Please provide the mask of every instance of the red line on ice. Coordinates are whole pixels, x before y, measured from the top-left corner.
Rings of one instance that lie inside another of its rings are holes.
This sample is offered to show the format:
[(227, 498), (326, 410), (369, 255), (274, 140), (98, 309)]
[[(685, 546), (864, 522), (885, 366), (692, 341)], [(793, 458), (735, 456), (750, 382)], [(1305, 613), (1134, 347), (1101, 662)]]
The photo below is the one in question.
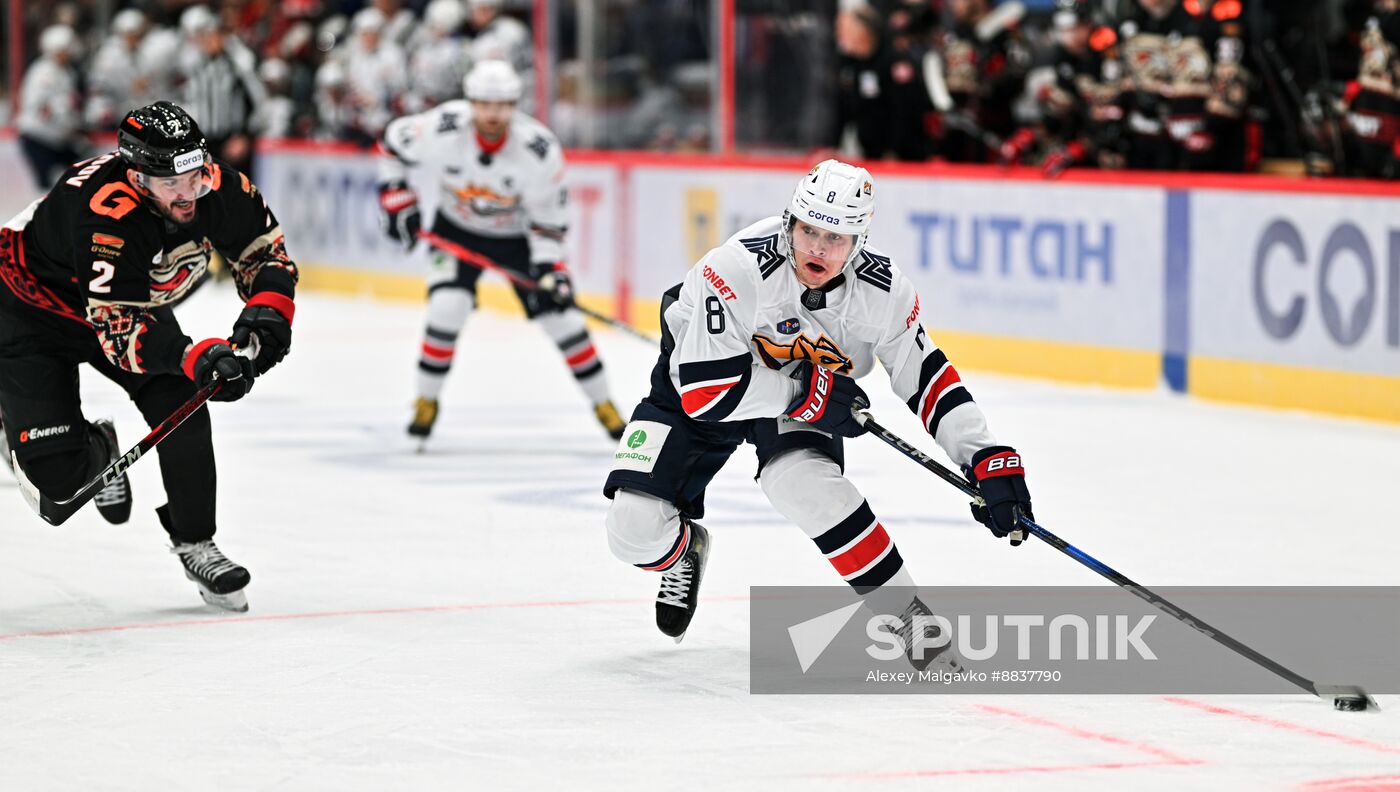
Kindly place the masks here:
[(1256, 723), (1291, 732), (1329, 739), (1353, 746), (1388, 754), (1400, 754), (1400, 747), (1391, 746), (1360, 738), (1354, 737), (1230, 708), (1189, 699), (1168, 696), (1164, 699), (1172, 703), (1219, 715), (1223, 715)]
[(1026, 767), (968, 767), (957, 770), (912, 770), (908, 772), (851, 772), (847, 774), (820, 775), (814, 778), (841, 779), (850, 779), (854, 781), (891, 781), (898, 778), (932, 778), (944, 775), (1017, 775), (1029, 772), (1082, 772), (1090, 770), (1135, 770), (1142, 767), (1180, 767), (1178, 761), (1110, 761), (1102, 764), (1062, 764), (1030, 765)]
[(860, 773), (836, 773), (816, 776), (827, 779), (877, 780), (923, 777), (1001, 775), (1046, 773), (1062, 773), (1088, 771), (1191, 766), (1203, 764), (1202, 760), (1183, 757), (1155, 746), (1089, 730), (1003, 707), (992, 705), (974, 705), (976, 709), (992, 714), (1008, 717), (1032, 725), (1060, 731), (1080, 739), (1103, 742), (1147, 754), (1156, 759), (1152, 761), (1132, 761), (1069, 765), (1047, 765), (969, 768)]
[[(463, 604), (451, 605), (314, 612), (249, 616), (225, 616), (164, 622), (152, 622), (78, 628), (68, 628), (9, 634), (0, 634), (0, 641), (10, 641), (29, 638), (45, 638), (144, 630), (285, 621), (310, 620), (373, 616), (385, 616), (528, 608), (608, 606), (651, 604), (652, 599), (591, 599), (585, 600), (539, 601)], [(748, 596), (707, 597), (707, 601), (748, 601)]]
[(1192, 765), (1201, 764), (1202, 760), (1186, 758), (1148, 744), (1106, 734), (1091, 731), (1075, 726), (1061, 723), (1031, 714), (993, 705), (979, 704), (974, 707), (983, 711), (1016, 719), (1026, 723), (1056, 730), (1084, 739), (1103, 742), (1129, 748), (1161, 759), (1163, 764), (1182, 765)]
[(1395, 792), (1400, 789), (1400, 775), (1389, 774), (1385, 775), (1350, 777), (1317, 780), (1306, 783), (1298, 789), (1302, 792)]

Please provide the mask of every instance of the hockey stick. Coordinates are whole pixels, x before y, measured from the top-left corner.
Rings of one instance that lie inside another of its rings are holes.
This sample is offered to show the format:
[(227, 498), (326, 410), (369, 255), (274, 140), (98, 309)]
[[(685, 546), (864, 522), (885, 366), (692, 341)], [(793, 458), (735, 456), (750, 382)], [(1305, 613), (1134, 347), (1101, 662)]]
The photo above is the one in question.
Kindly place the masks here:
[[(1289, 669), (1212, 626), (1067, 542), (1023, 515), (1019, 515), (1021, 527), (1051, 546), (1175, 619), (1305, 691), (1321, 698), (1332, 698), (1336, 709), (1348, 711), (1379, 709), (1377, 702), (1359, 686), (1319, 684)], [(962, 477), (911, 445), (880, 424), (868, 412), (854, 411), (855, 419), (877, 437), (964, 493), (980, 505), (986, 505), (977, 488)]]
[(215, 381), (201, 389), (154, 429), (133, 448), (115, 461), (68, 499), (55, 502), (43, 494), (28, 478), (19, 464), (15, 453), (11, 451), (11, 462), (20, 486), (21, 494), (38, 515), (51, 525), (60, 525), (85, 505), (103, 489), (172, 433), (223, 387), (223, 381)]
[[(500, 265), (483, 255), (470, 250), (441, 236), (429, 231), (419, 231), (417, 235), (430, 245), (474, 267), (500, 274), (518, 286), (533, 291), (541, 291), (538, 282), (518, 274)], [(658, 344), (659, 340), (617, 319), (574, 303), (572, 307), (589, 317), (651, 344)]]

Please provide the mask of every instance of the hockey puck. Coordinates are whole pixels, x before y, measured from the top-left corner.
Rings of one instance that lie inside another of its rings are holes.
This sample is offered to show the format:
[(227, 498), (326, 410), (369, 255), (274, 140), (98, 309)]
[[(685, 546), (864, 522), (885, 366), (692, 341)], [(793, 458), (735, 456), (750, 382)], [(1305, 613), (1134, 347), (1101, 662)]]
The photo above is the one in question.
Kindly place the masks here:
[(1334, 708), (1339, 711), (1358, 712), (1364, 711), (1368, 709), (1368, 703), (1366, 699), (1362, 697), (1344, 696), (1339, 696), (1334, 699)]

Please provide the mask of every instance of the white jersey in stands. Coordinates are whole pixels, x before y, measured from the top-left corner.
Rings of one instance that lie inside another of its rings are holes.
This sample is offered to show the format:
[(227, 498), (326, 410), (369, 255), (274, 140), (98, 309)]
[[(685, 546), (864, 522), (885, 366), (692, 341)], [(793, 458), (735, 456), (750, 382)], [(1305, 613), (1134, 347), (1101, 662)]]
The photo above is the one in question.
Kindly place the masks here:
[(669, 360), (670, 379), (688, 416), (704, 421), (731, 421), (782, 416), (805, 388), (782, 371), (803, 359), (857, 379), (872, 371), (877, 357), (888, 373), (893, 391), (918, 415), (925, 427), (954, 462), (966, 466), (977, 451), (996, 444), (982, 413), (943, 352), (928, 337), (922, 326), (919, 300), (913, 285), (880, 251), (866, 244), (845, 271), (821, 290), (805, 288), (795, 277), (783, 242), (782, 217), (771, 217), (745, 228), (708, 254), (688, 272), (676, 300), (665, 309), (664, 320), (675, 345)]
[(564, 258), (563, 237), (567, 222), (567, 190), (562, 181), (564, 161), (559, 142), (546, 126), (516, 111), (504, 139), (497, 144), (484, 146), (471, 122), (472, 105), (464, 100), (455, 100), (422, 113), (395, 119), (385, 131), (384, 146), (392, 156), (380, 159), (380, 182), (405, 181), (408, 168), (424, 168), (439, 187), (438, 213), (463, 230), (489, 237), (528, 236), (531, 261), (559, 261)]

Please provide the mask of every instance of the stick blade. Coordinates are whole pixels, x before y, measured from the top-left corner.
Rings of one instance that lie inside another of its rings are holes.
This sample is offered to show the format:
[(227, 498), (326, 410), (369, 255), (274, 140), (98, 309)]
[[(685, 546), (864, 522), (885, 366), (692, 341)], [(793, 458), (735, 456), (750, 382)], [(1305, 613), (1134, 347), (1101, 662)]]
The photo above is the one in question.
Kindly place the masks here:
[(1329, 685), (1319, 684), (1315, 686), (1315, 691), (1318, 696), (1325, 699), (1332, 699), (1334, 707), (1341, 711), (1377, 711), (1381, 709), (1377, 701), (1360, 686), (1348, 685)]

